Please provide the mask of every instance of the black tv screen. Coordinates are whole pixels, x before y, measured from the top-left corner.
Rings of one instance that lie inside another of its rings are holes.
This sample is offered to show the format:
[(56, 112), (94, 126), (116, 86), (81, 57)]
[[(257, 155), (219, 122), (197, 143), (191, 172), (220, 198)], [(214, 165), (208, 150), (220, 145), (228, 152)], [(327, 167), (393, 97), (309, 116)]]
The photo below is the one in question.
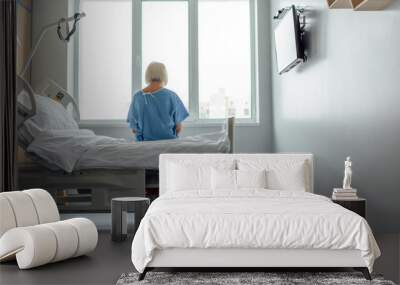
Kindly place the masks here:
[(304, 61), (304, 53), (301, 41), (301, 34), (299, 18), (295, 6), (292, 6), (285, 14), (280, 20), (274, 31), (275, 45), (277, 63), (278, 73), (281, 74), (287, 72), (299, 63)]

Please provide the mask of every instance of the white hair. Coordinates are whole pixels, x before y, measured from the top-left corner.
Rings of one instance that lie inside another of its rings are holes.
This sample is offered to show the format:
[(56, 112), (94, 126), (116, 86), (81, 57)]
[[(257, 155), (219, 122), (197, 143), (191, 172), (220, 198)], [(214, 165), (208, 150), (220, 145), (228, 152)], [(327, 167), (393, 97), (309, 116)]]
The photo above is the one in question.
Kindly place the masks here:
[(148, 66), (145, 73), (145, 81), (148, 85), (149, 84), (154, 81), (161, 82), (163, 86), (167, 85), (168, 81), (168, 74), (166, 68), (164, 64), (159, 62), (151, 62)]

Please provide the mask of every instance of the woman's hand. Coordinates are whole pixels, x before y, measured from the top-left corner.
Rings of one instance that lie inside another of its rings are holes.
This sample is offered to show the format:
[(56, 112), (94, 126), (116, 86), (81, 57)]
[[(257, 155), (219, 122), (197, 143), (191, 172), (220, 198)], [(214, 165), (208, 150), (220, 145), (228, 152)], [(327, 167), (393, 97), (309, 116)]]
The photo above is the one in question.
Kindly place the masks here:
[(179, 123), (177, 124), (176, 125), (176, 133), (179, 134), (182, 129), (182, 125), (183, 124)]

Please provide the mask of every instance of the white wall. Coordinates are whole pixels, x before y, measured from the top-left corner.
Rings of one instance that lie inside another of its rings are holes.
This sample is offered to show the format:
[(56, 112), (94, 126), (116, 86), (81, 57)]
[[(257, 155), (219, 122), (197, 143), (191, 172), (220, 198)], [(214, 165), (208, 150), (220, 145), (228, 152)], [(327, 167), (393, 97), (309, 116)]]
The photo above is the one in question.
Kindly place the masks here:
[(273, 69), (274, 149), (279, 152), (306, 151), (314, 153), (316, 158), (315, 185), (316, 192), (330, 196), (333, 187), (341, 186), (345, 156), (351, 155), (353, 160), (353, 186), (358, 188), (360, 196), (367, 198), (367, 218), (373, 229), (385, 233), (400, 233), (400, 193), (399, 188), (400, 142), (400, 3), (396, 0), (386, 11), (358, 12), (350, 10), (328, 10), (325, 1), (311, 0), (294, 0), (286, 1), (272, 0), (271, 5), (271, 17), (279, 8), (292, 4), (308, 6), (307, 19), (309, 61), (288, 73), (281, 76), (277, 75), (275, 64)]

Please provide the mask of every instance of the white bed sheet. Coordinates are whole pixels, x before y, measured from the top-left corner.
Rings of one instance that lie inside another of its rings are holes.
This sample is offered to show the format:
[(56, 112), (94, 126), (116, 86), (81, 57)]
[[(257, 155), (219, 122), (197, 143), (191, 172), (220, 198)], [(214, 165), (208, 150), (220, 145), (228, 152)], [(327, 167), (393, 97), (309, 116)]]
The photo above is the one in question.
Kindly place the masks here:
[(79, 130), (56, 130), (44, 131), (37, 135), (27, 148), (27, 151), (34, 154), (44, 160), (68, 172), (75, 170), (92, 169), (147, 168), (145, 169), (157, 169), (159, 157), (160, 153), (224, 153), (229, 152), (230, 145), (227, 133), (223, 130), (218, 132), (171, 140), (166, 140), (143, 142), (129, 142), (123, 139), (119, 139), (103, 136), (98, 136), (89, 130), (77, 129)]
[(141, 223), (132, 243), (132, 262), (140, 273), (152, 259), (156, 249), (180, 248), (249, 248), (292, 249), (352, 249), (360, 251), (367, 267), (372, 271), (374, 260), (379, 257), (380, 252), (368, 223), (360, 216), (334, 203), (329, 199), (322, 196), (304, 192), (257, 189), (249, 189), (230, 192), (209, 193), (204, 191), (171, 192), (163, 195), (153, 202)]

